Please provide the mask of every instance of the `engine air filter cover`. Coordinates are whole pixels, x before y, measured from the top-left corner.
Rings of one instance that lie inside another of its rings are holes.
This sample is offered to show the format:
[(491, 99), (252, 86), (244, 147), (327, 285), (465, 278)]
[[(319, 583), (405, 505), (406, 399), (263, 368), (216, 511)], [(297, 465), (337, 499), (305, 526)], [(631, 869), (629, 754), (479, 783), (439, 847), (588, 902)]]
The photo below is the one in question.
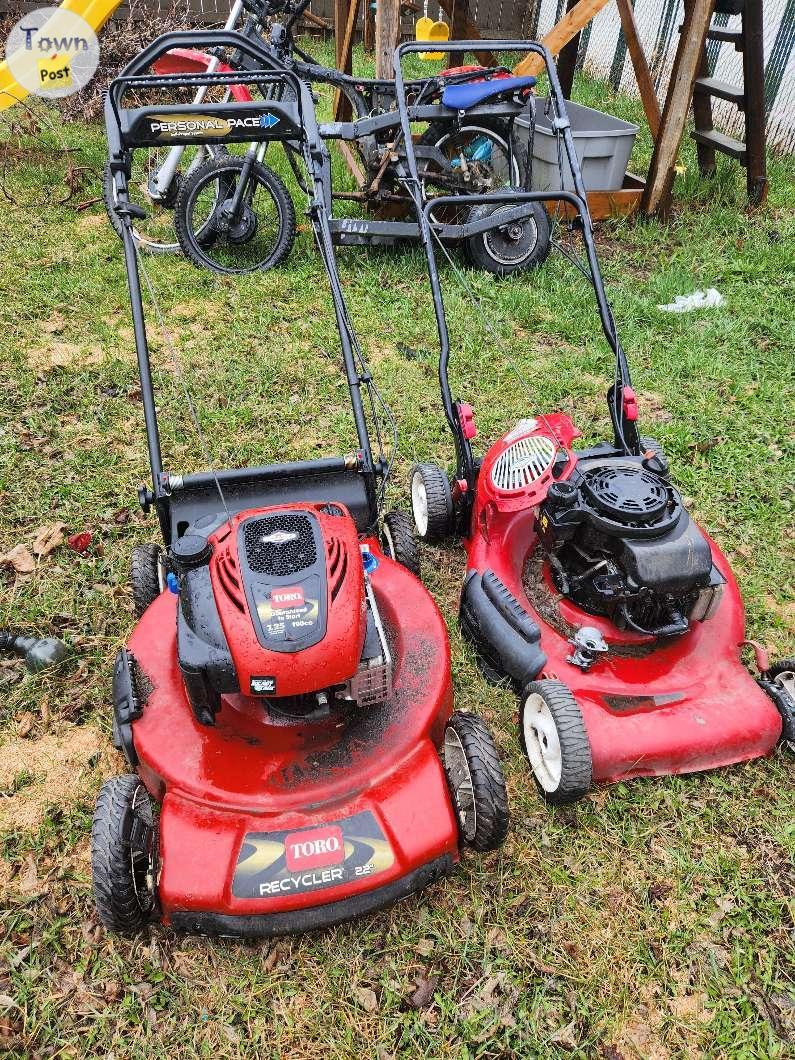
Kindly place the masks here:
[(506, 492), (518, 492), (538, 481), (552, 465), (556, 452), (555, 442), (546, 435), (531, 435), (517, 441), (511, 445), (498, 457), (493, 466), (491, 474), (492, 483), (499, 490)]

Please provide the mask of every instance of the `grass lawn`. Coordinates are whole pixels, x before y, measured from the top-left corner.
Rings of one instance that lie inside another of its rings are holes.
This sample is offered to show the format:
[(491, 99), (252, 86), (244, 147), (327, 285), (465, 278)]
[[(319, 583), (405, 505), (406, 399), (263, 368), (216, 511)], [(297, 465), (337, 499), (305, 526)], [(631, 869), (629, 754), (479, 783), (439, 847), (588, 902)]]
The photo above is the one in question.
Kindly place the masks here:
[[(97, 195), (104, 148), (99, 126), (68, 125), (61, 134), (86, 172), (84, 186), (67, 205), (59, 205), (53, 165), (3, 170), (19, 202), (0, 206), (0, 350), (4, 395), (0, 408), (0, 554), (33, 542), (39, 527), (56, 523), (94, 536), (85, 556), (63, 546), (40, 558), (30, 574), (0, 571), (1, 626), (59, 632), (75, 646), (73, 658), (58, 671), (31, 677), (17, 661), (0, 661), (0, 827), (3, 839), (0, 866), (0, 1050), (11, 1056), (377, 1058), (398, 1057), (785, 1057), (795, 1050), (793, 758), (779, 748), (770, 759), (707, 775), (632, 782), (597, 792), (577, 806), (552, 813), (537, 798), (517, 742), (514, 697), (485, 685), (457, 631), (454, 612), (465, 554), (459, 549), (423, 551), (426, 581), (448, 617), (458, 706), (484, 714), (501, 748), (511, 798), (512, 828), (502, 852), (486, 857), (465, 856), (456, 877), (385, 913), (314, 937), (250, 944), (179, 937), (155, 928), (133, 941), (107, 936), (92, 911), (88, 836), (94, 799), (104, 778), (125, 768), (110, 744), (110, 666), (134, 622), (126, 571), (132, 545), (156, 538), (155, 521), (140, 514), (135, 495), (148, 470), (121, 248), (99, 204), (78, 213), (73, 206)], [(713, 184), (696, 180), (694, 150), (686, 143), (671, 223), (600, 225), (599, 242), (605, 278), (639, 393), (643, 431), (661, 438), (692, 512), (729, 554), (745, 597), (750, 632), (780, 655), (795, 655), (795, 580), (793, 514), (795, 291), (794, 160), (772, 160), (770, 201), (758, 212), (745, 211), (739, 170), (725, 159)], [(192, 386), (216, 464), (229, 466), (349, 450), (353, 438), (329, 300), (307, 222), (303, 219), (288, 265), (272, 273), (222, 281), (175, 257), (151, 259), (148, 268)], [(587, 285), (571, 265), (556, 254), (538, 274), (501, 283), (468, 274), (493, 328), (486, 331), (446, 267), (444, 273), (454, 345), (454, 390), (477, 407), (483, 449), (518, 417), (563, 408), (594, 441), (608, 430), (604, 393), (613, 368)], [(390, 501), (406, 502), (406, 471), (417, 458), (449, 462), (451, 448), (437, 396), (432, 315), (421, 254), (341, 252), (341, 276), (363, 345), (400, 428), (400, 453)], [(203, 465), (167, 351), (149, 314), (168, 468), (181, 473)], [(726, 307), (691, 315), (661, 314), (656, 305), (709, 285), (722, 291)], [(639, 104), (583, 77), (574, 98), (639, 121)], [(644, 124), (632, 162), (639, 170), (649, 162), (650, 141)]]

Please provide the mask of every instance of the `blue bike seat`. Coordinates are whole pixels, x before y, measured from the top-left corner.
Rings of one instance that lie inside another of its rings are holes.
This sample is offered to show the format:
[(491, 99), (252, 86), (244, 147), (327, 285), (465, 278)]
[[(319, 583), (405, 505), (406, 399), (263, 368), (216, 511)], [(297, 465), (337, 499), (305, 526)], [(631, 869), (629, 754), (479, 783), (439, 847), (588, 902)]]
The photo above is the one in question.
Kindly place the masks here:
[(441, 101), (444, 106), (459, 111), (464, 111), (488, 100), (534, 87), (536, 83), (536, 78), (531, 76), (495, 78), (489, 80), (447, 86), (443, 92)]

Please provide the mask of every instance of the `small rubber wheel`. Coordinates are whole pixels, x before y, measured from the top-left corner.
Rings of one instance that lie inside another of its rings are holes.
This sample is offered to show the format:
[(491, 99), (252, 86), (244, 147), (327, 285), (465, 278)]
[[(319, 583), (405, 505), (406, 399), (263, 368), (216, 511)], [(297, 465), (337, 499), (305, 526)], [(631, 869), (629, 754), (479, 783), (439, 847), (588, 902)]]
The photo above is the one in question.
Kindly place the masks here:
[(453, 508), (452, 495), (448, 478), (444, 471), (435, 464), (418, 464), (413, 467), (410, 480), (412, 511), (417, 532), (421, 540), (428, 542), (438, 542), (449, 534), (452, 526)]
[(250, 168), (246, 187), (239, 203), (239, 212), (235, 212), (236, 195), (245, 160), (241, 157), (229, 155), (206, 162), (183, 182), (175, 205), (174, 223), (179, 241), (185, 255), (196, 265), (223, 274), (239, 274), (274, 268), (287, 258), (295, 241), (296, 223), (294, 206), (288, 190), (280, 177), (264, 163), (254, 162)]
[(782, 717), (783, 724), (781, 740), (786, 743), (791, 750), (795, 751), (795, 659), (785, 659), (771, 665), (765, 674), (766, 682), (765, 689), (773, 700)]
[(482, 852), (495, 850), (502, 844), (508, 832), (509, 816), (506, 786), (496, 746), (485, 722), (477, 715), (454, 712), (445, 730), (443, 750), (444, 768), (457, 816), (461, 838), (465, 845)]
[(640, 437), (641, 450), (644, 454), (650, 452), (657, 457), (661, 464), (665, 474), (668, 474), (669, 466), (668, 460), (661, 443), (656, 439), (652, 437)]
[(132, 551), (130, 580), (136, 616), (140, 618), (149, 606), (164, 589), (164, 579), (162, 563), (162, 548), (156, 544), (148, 543), (134, 547)]
[(543, 680), (529, 683), (522, 693), (520, 708), (520, 740), (542, 797), (551, 804), (564, 804), (576, 801), (586, 795), (592, 788), (592, 760), (590, 744), (581, 712), (570, 689), (561, 682), (554, 680)]
[(386, 515), (383, 522), (382, 539), (382, 546), (386, 555), (402, 565), (418, 578), (421, 576), (419, 552), (413, 529), (412, 519), (403, 510), (394, 510)]
[[(470, 260), (475, 267), (492, 274), (501, 277), (539, 267), (546, 261), (551, 249), (550, 224), (546, 211), (540, 202), (529, 203), (533, 210), (527, 217), (471, 236), (465, 242), (466, 251)], [(471, 222), (498, 215), (514, 208), (510, 205), (486, 203), (472, 208), (467, 219)]]
[(142, 929), (156, 914), (157, 833), (150, 798), (139, 778), (133, 774), (110, 778), (101, 788), (94, 812), (91, 837), (93, 893), (100, 921), (107, 930), (132, 935)]

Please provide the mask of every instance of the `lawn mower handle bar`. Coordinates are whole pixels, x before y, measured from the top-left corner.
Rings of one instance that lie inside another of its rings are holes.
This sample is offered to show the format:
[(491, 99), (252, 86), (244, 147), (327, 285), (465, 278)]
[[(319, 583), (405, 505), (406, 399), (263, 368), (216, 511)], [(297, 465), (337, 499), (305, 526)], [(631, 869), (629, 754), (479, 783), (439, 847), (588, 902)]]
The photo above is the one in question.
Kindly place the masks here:
[[(385, 473), (382, 456), (375, 463), (360, 388), (369, 385), (369, 373), (359, 373), (354, 355), (355, 341), (338, 275), (325, 202), (330, 198), (330, 157), (319, 133), (309, 85), (258, 44), (233, 31), (195, 32), (173, 32), (162, 35), (133, 60), (110, 86), (105, 106), (112, 170), (120, 206), (117, 210), (123, 222), (123, 241), (141, 386), (150, 462), (154, 491), (153, 497), (164, 534), (168, 541), (168, 522), (160, 499), (167, 497), (164, 474), (136, 251), (131, 222), (134, 210), (128, 199), (124, 156), (130, 151), (121, 147), (121, 132), (117, 102), (127, 83), (173, 47), (187, 46), (208, 48), (219, 46), (239, 49), (294, 86), (301, 119), (306, 165), (312, 180), (313, 200), (309, 212), (331, 290), (354, 421), (359, 442), (358, 466), (364, 475), (371, 507), (375, 502), (374, 478)], [(157, 75), (156, 83), (172, 84), (167, 76)], [(204, 79), (216, 80), (216, 75), (209, 74)], [(173, 75), (173, 81), (178, 82), (181, 75)]]
[(562, 135), (575, 191), (552, 194), (525, 192), (495, 194), (486, 198), (482, 196), (454, 196), (440, 197), (425, 204), (421, 201), (421, 188), (414, 150), (402, 63), (404, 56), (427, 49), (427, 42), (411, 41), (400, 44), (394, 52), (396, 98), (406, 150), (407, 162), (412, 184), (409, 190), (415, 202), (421, 239), (426, 255), (440, 346), (439, 379), (444, 411), (454, 438), (457, 455), (458, 472), (473, 488), (475, 483), (474, 460), (470, 442), (465, 436), (451, 393), (448, 374), (449, 338), (429, 216), (435, 205), (508, 201), (513, 203), (554, 199), (567, 202), (576, 209), (580, 222), (603, 330), (616, 359), (615, 382), (608, 392), (608, 403), (617, 444), (623, 449), (639, 448), (635, 425), (626, 421), (623, 406), (623, 389), (632, 385), (629, 370), (605, 293), (593, 240), (593, 225), (561, 86), (551, 54), (540, 42), (528, 40), (469, 40), (438, 43), (438, 50), (448, 54), (479, 50), (528, 52), (540, 56), (544, 61), (550, 92), (558, 116), (554, 126)]

